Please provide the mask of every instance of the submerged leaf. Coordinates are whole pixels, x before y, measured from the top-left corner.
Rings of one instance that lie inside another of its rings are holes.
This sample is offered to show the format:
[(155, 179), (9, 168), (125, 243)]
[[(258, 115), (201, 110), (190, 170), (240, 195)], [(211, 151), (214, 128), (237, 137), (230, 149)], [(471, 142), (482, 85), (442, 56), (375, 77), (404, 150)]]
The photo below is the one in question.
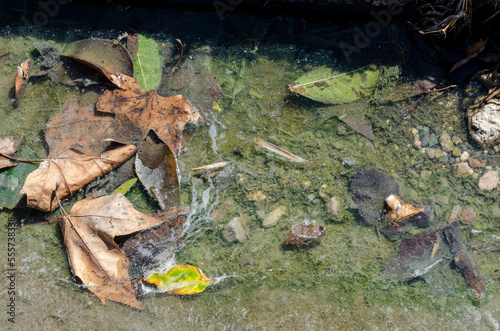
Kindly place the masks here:
[[(8, 156), (12, 156), (19, 146), (20, 144), (21, 138), (19, 137), (0, 137), (0, 152)], [(11, 167), (17, 165), (14, 163), (9, 159), (0, 155), (0, 169)]]
[(155, 133), (151, 130), (143, 143), (142, 143), (135, 160), (135, 167), (138, 178), (146, 189), (153, 197), (157, 199), (162, 210), (169, 208), (180, 207), (180, 185), (178, 173), (177, 161), (175, 155), (165, 143), (159, 139)]
[(101, 112), (111, 114), (115, 114), (116, 118), (120, 123), (123, 130), (129, 134), (136, 143), (143, 141), (151, 129), (155, 131), (159, 138), (166, 143), (175, 154), (178, 154), (182, 132), (186, 124), (191, 121), (195, 122), (202, 119), (198, 111), (191, 106), (181, 95), (166, 97), (159, 96), (155, 91), (148, 92), (141, 89), (136, 80), (129, 76), (121, 75), (122, 88), (104, 92), (99, 98), (96, 105), (96, 109)]
[(315, 69), (298, 78), (295, 82), (289, 85), (290, 91), (304, 96), (310, 99), (328, 104), (344, 104), (352, 102), (364, 97), (370, 96), (374, 93), (376, 85), (379, 79), (381, 71), (375, 65), (370, 65), (345, 73), (336, 73), (331, 67), (323, 66)]
[(92, 292), (104, 303), (106, 299), (122, 303), (140, 309), (142, 309), (134, 294), (128, 273), (129, 261), (121, 251), (113, 239), (117, 236), (122, 236), (132, 234), (163, 222), (134, 209), (132, 204), (121, 193), (93, 199), (95, 198), (88, 198), (75, 203), (70, 212), (69, 216), (57, 218), (64, 237), (64, 241), (74, 275), (78, 283), (85, 286), (88, 290)]
[(127, 145), (104, 153), (99, 156), (81, 153), (74, 150), (68, 150), (55, 157), (47, 159), (40, 164), (38, 169), (34, 171), (28, 176), (20, 194), (27, 194), (27, 203), (28, 207), (38, 209), (44, 211), (51, 211), (57, 208), (56, 195), (60, 200), (64, 200), (70, 197), (78, 190), (98, 177), (103, 175), (109, 172), (124, 162), (129, 158), (137, 151), (137, 147), (133, 145)]
[(199, 293), (205, 290), (205, 288), (214, 281), (210, 279), (198, 268), (188, 265), (176, 265), (165, 274), (163, 275), (156, 273), (147, 278), (146, 281), (157, 286), (160, 291), (175, 294), (186, 295)]
[(138, 46), (134, 62), (134, 70), (133, 74), (141, 88), (146, 91), (150, 91), (156, 89), (160, 83), (162, 78), (162, 71), (163, 59), (158, 47), (158, 44), (156, 40), (146, 35), (139, 35), (137, 42), (138, 42)]

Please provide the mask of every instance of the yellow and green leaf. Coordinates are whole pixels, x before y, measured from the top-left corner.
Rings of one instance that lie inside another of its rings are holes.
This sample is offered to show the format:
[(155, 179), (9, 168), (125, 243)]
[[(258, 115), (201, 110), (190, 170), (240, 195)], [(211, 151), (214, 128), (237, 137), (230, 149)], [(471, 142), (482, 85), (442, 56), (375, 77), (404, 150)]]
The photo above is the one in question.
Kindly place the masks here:
[(188, 265), (176, 265), (163, 275), (156, 273), (146, 279), (147, 282), (156, 285), (160, 291), (175, 294), (185, 295), (188, 294), (194, 294), (202, 292), (213, 280), (209, 279), (199, 268)]

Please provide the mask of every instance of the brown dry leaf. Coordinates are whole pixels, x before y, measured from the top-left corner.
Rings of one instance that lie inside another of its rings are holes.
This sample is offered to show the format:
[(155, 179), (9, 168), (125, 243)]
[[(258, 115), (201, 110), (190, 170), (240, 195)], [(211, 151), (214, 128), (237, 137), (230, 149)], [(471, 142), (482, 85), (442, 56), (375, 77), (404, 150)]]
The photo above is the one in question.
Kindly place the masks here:
[(46, 212), (54, 210), (57, 206), (55, 195), (61, 200), (69, 198), (73, 193), (92, 181), (96, 178), (109, 172), (124, 162), (129, 158), (137, 151), (137, 147), (133, 145), (126, 145), (121, 147), (108, 151), (100, 155), (91, 155), (78, 152), (72, 149), (66, 151), (55, 157), (47, 159), (41, 163), (38, 169), (29, 174), (23, 187), (20, 194), (27, 194), (27, 206), (31, 208), (35, 208)]
[(17, 103), (19, 103), (22, 96), (25, 88), (29, 79), (31, 67), (31, 63), (30, 59), (26, 59), (21, 65), (17, 67), (17, 70), (15, 78), (15, 98)]
[(71, 266), (75, 275), (77, 282), (92, 292), (104, 303), (106, 299), (122, 303), (140, 309), (142, 309), (134, 294), (128, 272), (129, 261), (121, 251), (114, 241), (114, 237), (132, 234), (162, 223), (162, 221), (142, 213), (134, 209), (132, 203), (119, 193), (98, 198), (87, 198), (78, 202), (72, 207), (69, 216), (58, 218), (63, 235)]
[(120, 122), (123, 128), (132, 135), (134, 140), (139, 141), (144, 140), (150, 129), (154, 130), (158, 137), (167, 144), (172, 151), (177, 155), (179, 151), (181, 135), (184, 127), (188, 122), (202, 120), (200, 113), (194, 108), (180, 95), (169, 97), (163, 97), (158, 95), (156, 91), (145, 91), (140, 88), (136, 79), (125, 75), (120, 75), (121, 85), (121, 89), (116, 89), (112, 91), (107, 91), (100, 96), (96, 105), (97, 110), (104, 113), (111, 113), (116, 115), (116, 119)]
[(469, 47), (466, 51), (466, 57), (460, 61), (455, 64), (449, 72), (450, 73), (454, 71), (468, 62), (472, 59), (478, 56), (484, 49), (487, 42), (487, 40), (483, 40), (485, 41), (480, 41), (476, 43)]
[(62, 108), (49, 122), (44, 132), (47, 143), (50, 151), (49, 158), (54, 157), (64, 151), (76, 146), (80, 146), (87, 153), (97, 155), (106, 148), (109, 142), (105, 140), (110, 138), (122, 142), (129, 142), (125, 131), (119, 129), (119, 123), (109, 114), (105, 114), (101, 116), (93, 114), (90, 108), (83, 108), (79, 107), (75, 97), (71, 96), (66, 102)]
[[(12, 156), (19, 146), (21, 141), (21, 137), (0, 137), (0, 152), (6, 155), (11, 156)], [(10, 160), (10, 159), (0, 156), (0, 169), (11, 167), (17, 165)]]

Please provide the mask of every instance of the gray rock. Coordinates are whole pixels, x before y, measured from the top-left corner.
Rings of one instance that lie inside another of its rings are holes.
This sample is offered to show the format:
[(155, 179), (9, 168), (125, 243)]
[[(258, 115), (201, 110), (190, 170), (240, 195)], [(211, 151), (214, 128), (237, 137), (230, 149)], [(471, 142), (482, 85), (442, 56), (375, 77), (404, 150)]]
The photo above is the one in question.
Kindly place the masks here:
[(483, 148), (487, 148), (500, 141), (500, 101), (492, 100), (481, 108), (467, 111), (469, 130), (473, 139)]
[(423, 131), (421, 139), (421, 146), (424, 147), (429, 147), (429, 145), (430, 137), (428, 131)]
[(438, 138), (436, 134), (430, 134), (429, 139), (429, 146), (432, 147), (438, 144)]
[(354, 166), (356, 164), (356, 160), (351, 154), (350, 156), (344, 157), (342, 161), (342, 165), (344, 165), (350, 167)]
[(449, 152), (453, 151), (454, 147), (454, 144), (451, 138), (447, 132), (448, 131), (444, 130), (441, 135), (439, 139), (441, 147), (444, 152)]
[(247, 232), (241, 221), (241, 217), (234, 217), (224, 228), (222, 234), (225, 240), (229, 242), (239, 242), (241, 243), (245, 241)]

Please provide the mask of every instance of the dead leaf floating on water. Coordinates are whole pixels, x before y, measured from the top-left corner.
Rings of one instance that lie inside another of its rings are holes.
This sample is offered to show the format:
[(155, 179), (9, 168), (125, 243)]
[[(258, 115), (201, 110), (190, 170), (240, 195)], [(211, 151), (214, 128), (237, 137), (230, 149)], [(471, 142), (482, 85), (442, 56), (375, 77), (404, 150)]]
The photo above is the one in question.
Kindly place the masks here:
[[(11, 156), (13, 155), (20, 145), (21, 139), (20, 137), (0, 137), (0, 152), (6, 155)], [(16, 165), (16, 164), (6, 157), (0, 156), (0, 170), (4, 168), (12, 167)]]
[(104, 92), (99, 98), (96, 105), (96, 109), (101, 112), (115, 114), (118, 121), (122, 124), (122, 128), (131, 134), (137, 142), (144, 140), (151, 129), (155, 132), (160, 139), (166, 143), (175, 154), (179, 153), (180, 144), (183, 128), (189, 122), (202, 121), (201, 115), (180, 95), (169, 97), (164, 97), (160, 96), (154, 91), (143, 91), (135, 79), (125, 75), (121, 75), (121, 89), (117, 89)]
[(128, 272), (129, 261), (121, 251), (113, 239), (117, 236), (129, 235), (161, 223), (162, 221), (142, 213), (134, 209), (132, 204), (121, 193), (97, 198), (87, 198), (76, 203), (72, 208), (68, 217), (59, 217), (58, 221), (62, 231), (71, 266), (77, 282), (93, 293), (104, 303), (106, 299), (122, 303), (141, 310), (141, 307), (134, 294)]
[(75, 192), (98, 177), (103, 175), (109, 172), (124, 162), (129, 158), (137, 151), (137, 147), (133, 145), (127, 145), (109, 151), (99, 155), (89, 155), (72, 150), (68, 150), (55, 157), (47, 159), (41, 163), (38, 169), (29, 174), (23, 187), (20, 194), (27, 194), (27, 206), (31, 208), (35, 208), (46, 212), (54, 210), (57, 206), (55, 195), (62, 201), (70, 197)]
[(29, 79), (30, 75), (31, 67), (31, 60), (27, 58), (21, 65), (17, 67), (17, 70), (15, 78), (15, 98), (17, 103), (19, 103)]
[(306, 220), (301, 223), (294, 225), (291, 230), (287, 235), (283, 243), (286, 244), (300, 246), (306, 246), (322, 238), (326, 233), (326, 229), (322, 226), (316, 222)]

